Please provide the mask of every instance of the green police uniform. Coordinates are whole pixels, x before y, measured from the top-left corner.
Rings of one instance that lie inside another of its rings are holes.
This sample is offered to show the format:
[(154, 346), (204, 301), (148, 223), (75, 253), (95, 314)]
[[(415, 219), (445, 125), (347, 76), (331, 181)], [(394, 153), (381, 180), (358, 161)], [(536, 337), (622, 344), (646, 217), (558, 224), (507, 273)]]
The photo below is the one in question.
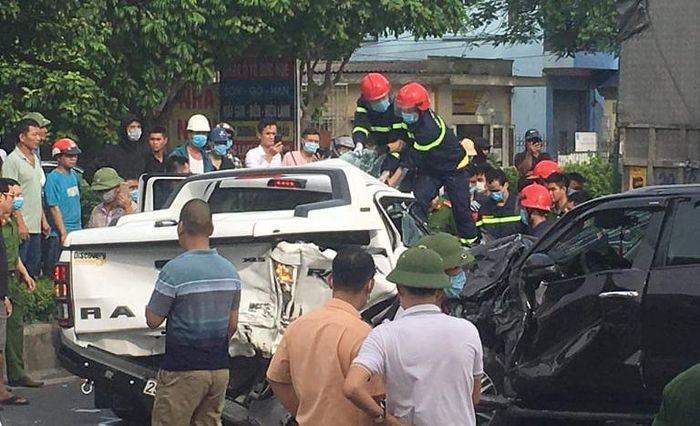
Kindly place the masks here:
[(21, 240), (16, 219), (12, 217), (2, 226), (2, 230), (7, 252), (9, 279), (8, 295), (12, 301), (13, 307), (13, 313), (7, 320), (7, 336), (5, 352), (8, 382), (12, 382), (20, 380), (26, 377), (26, 373), (24, 369), (23, 350), (23, 318), (26, 308), (23, 303), (26, 299), (26, 289), (20, 281), (16, 265), (19, 257), (19, 247)]
[(653, 423), (653, 426), (697, 426), (700, 418), (700, 363), (681, 373), (667, 384), (663, 391), (663, 400), (659, 411)]
[(431, 210), (428, 215), (428, 228), (431, 233), (438, 233), (443, 232), (452, 235), (457, 235), (457, 229), (452, 211), (451, 205), (448, 205), (442, 197), (438, 202), (438, 207)]

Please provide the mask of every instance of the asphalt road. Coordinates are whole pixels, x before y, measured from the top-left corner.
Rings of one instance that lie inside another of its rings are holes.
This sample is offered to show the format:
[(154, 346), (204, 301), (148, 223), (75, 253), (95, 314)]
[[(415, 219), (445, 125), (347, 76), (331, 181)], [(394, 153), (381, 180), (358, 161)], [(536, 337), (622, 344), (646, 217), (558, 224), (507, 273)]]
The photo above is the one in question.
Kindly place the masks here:
[(26, 398), (31, 402), (29, 406), (4, 406), (4, 410), (0, 412), (0, 419), (3, 426), (19, 426), (40, 425), (63, 426), (113, 425), (126, 426), (110, 410), (98, 410), (93, 408), (93, 395), (83, 395), (80, 391), (80, 380), (76, 378), (60, 383), (50, 384), (40, 389), (17, 388), (13, 390), (16, 394)]

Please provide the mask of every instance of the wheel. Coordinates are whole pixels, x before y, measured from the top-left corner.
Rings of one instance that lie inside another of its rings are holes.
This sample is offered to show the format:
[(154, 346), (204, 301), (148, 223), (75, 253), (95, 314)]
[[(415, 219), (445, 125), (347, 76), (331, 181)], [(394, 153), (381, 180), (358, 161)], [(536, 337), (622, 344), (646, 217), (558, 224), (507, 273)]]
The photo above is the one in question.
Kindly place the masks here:
[[(496, 354), (487, 348), (484, 348), (484, 373), (481, 379), (481, 394), (484, 396), (495, 396), (503, 394), (504, 386), (504, 367), (502, 362)], [(476, 413), (477, 421), (477, 425), (483, 426), (496, 424), (492, 422), (497, 418), (498, 411), (481, 411)]]

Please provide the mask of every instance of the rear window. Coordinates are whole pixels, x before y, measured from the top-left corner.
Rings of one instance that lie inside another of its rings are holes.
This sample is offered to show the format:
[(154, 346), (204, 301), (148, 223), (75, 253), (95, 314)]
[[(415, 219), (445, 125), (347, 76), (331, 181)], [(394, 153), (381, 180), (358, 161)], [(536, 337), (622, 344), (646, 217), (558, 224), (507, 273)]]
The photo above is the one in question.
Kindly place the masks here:
[(307, 204), (331, 200), (333, 194), (325, 192), (292, 189), (274, 188), (249, 188), (233, 187), (225, 188), (219, 187), (214, 190), (209, 199), (209, 205), (212, 213), (225, 213), (288, 210), (294, 210), (297, 206)]

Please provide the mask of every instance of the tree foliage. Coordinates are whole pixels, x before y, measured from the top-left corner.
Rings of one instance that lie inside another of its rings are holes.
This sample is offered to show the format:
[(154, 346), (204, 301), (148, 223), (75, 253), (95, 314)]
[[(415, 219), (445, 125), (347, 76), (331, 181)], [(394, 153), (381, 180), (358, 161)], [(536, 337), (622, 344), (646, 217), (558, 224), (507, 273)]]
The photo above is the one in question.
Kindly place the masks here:
[[(268, 40), (269, 51), (294, 56), (300, 60), (300, 74), (307, 84), (307, 90), (302, 100), (302, 107), (305, 121), (320, 107), (325, 104), (333, 87), (339, 80), (350, 57), (367, 36), (396, 36), (409, 32), (417, 39), (464, 30), (468, 22), (465, 10), (465, 0), (442, 0), (427, 2), (419, 0), (384, 1), (368, 0), (340, 0), (332, 2), (320, 0), (301, 0), (293, 3), (288, 14), (281, 14), (273, 24), (276, 32)], [(258, 45), (266, 45), (265, 40), (259, 40)]]
[(214, 80), (216, 62), (224, 55), (241, 54), (256, 34), (270, 28), (265, 19), (278, 1), (248, 0), (237, 2), (221, 0), (140, 0), (5, 0), (0, 5), (0, 48), (3, 52), (0, 61), (0, 129), (5, 130), (27, 111), (39, 110), (53, 121), (52, 132), (76, 137), (84, 147), (115, 139), (115, 131), (120, 114), (130, 111), (149, 121), (157, 120), (166, 105), (186, 83), (201, 86)]
[(563, 56), (570, 56), (579, 51), (592, 52), (592, 51), (613, 52), (617, 51), (617, 16), (615, 0), (479, 0), (472, 10), (472, 18), (484, 25), (498, 22), (502, 23), (493, 34), (486, 34), (485, 39), (499, 44), (508, 43), (526, 43), (534, 41), (544, 41), (547, 50)]

